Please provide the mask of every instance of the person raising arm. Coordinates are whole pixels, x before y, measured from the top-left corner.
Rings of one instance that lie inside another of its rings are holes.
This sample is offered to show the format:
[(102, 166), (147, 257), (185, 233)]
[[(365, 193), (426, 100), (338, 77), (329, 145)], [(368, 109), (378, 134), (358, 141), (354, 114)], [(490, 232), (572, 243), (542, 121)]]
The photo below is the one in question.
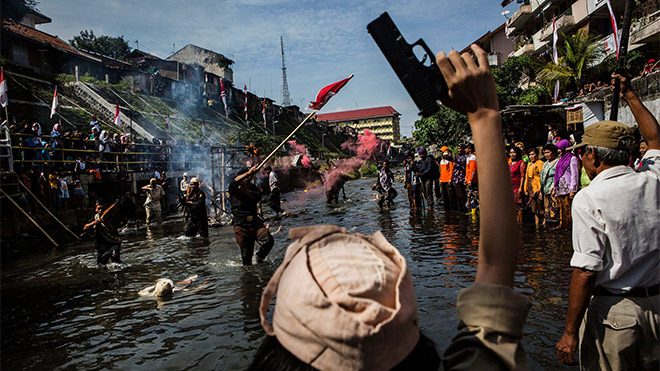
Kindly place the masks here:
[(514, 273), (519, 249), (522, 244), (514, 212), (513, 195), (508, 166), (502, 155), (505, 151), (499, 105), (494, 82), (488, 66), (487, 53), (477, 45), (471, 45), (475, 57), (468, 53), (459, 54), (452, 50), (448, 55), (441, 51), (437, 56), (437, 63), (448, 85), (448, 97), (442, 101), (449, 108), (467, 114), (472, 132), (475, 148), (480, 155), (480, 163), (477, 169), (478, 178), (490, 180), (481, 183), (479, 195), (480, 216), (479, 259), (474, 285), (458, 293), (457, 309), (460, 321), (458, 334), (444, 353), (443, 364), (445, 369), (484, 369), (496, 367), (515, 369), (527, 369), (526, 357), (520, 341), (529, 305), (528, 299), (512, 290)]

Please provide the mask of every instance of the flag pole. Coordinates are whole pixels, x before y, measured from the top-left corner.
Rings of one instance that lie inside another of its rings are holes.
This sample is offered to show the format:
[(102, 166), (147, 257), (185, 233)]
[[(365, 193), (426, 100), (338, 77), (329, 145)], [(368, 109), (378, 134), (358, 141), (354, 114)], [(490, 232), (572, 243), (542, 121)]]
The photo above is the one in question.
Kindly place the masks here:
[[(619, 57), (617, 63), (616, 69), (615, 71), (622, 74), (626, 69), (627, 52), (631, 22), (633, 5), (631, 0), (626, 0), (624, 14), (622, 33), (619, 45)], [(610, 115), (610, 120), (615, 121), (618, 119), (618, 112), (620, 96), (620, 84), (614, 83), (612, 101)], [(619, 36), (615, 34), (614, 37), (616, 38)]]
[(261, 162), (257, 167), (257, 169), (261, 169), (275, 154), (301, 127), (310, 119), (317, 113), (315, 112), (310, 112), (305, 118), (279, 145), (263, 160)]

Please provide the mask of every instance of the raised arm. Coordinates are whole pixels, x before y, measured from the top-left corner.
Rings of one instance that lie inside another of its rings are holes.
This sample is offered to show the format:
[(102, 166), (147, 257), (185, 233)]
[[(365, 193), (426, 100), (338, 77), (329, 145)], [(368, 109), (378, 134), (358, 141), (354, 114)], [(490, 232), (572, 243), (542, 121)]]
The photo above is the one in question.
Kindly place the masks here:
[(499, 107), (493, 78), (489, 70), (486, 52), (476, 45), (471, 45), (476, 61), (468, 52), (460, 56), (455, 50), (446, 55), (442, 52), (437, 55), (437, 63), (447, 82), (450, 96), (442, 102), (453, 109), (467, 114), (471, 128), (476, 151), (480, 156), (480, 162), (477, 170), (478, 178), (488, 180), (481, 183), (479, 195), (480, 217), (479, 260), (475, 282), (502, 285), (511, 287), (518, 253), (521, 243), (518, 227), (515, 218), (511, 184), (507, 165), (503, 155), (505, 151)]
[(620, 84), (621, 97), (626, 101), (632, 112), (642, 136), (645, 140), (649, 149), (660, 149), (660, 126), (656, 119), (631, 88), (630, 83), (627, 77), (614, 73), (612, 76), (612, 84)]

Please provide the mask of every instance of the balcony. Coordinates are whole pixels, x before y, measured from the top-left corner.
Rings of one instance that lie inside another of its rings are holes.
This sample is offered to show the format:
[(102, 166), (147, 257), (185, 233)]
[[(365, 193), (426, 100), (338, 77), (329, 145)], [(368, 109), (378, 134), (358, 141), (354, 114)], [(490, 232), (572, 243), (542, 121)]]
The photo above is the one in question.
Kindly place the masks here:
[(633, 22), (630, 35), (629, 42), (631, 44), (660, 43), (660, 10), (659, 10), (649, 15), (641, 18)]
[(516, 57), (524, 55), (528, 55), (535, 51), (535, 48), (533, 43), (527, 43), (529, 44), (525, 44), (510, 54), (509, 57)]
[(532, 9), (531, 5), (521, 5), (518, 11), (516, 11), (513, 15), (507, 22), (507, 28), (520, 28), (526, 24), (531, 17), (532, 13)]
[[(565, 14), (561, 16), (556, 20), (557, 32), (558, 34), (565, 31), (572, 26), (575, 25), (574, 17), (570, 14)], [(553, 33), (553, 29), (552, 22), (548, 22), (550, 23), (540, 30), (540, 41), (547, 41), (551, 39)]]
[(541, 35), (543, 30), (540, 30), (532, 36), (533, 45), (534, 47), (534, 51), (538, 51), (544, 48), (545, 48), (548, 43), (548, 41), (544, 41), (541, 39)]

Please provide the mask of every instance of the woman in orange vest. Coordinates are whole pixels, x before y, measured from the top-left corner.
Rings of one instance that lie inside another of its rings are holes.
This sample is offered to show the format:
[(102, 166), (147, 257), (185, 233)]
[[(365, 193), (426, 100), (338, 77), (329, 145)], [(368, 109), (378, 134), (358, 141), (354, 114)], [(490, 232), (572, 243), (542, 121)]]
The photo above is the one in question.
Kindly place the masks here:
[(441, 147), (442, 154), (442, 158), (439, 163), (440, 171), (440, 179), (441, 191), (443, 200), (443, 204), (446, 211), (451, 210), (459, 210), (455, 202), (450, 196), (449, 192), (454, 168), (454, 164), (451, 152), (447, 146)]

